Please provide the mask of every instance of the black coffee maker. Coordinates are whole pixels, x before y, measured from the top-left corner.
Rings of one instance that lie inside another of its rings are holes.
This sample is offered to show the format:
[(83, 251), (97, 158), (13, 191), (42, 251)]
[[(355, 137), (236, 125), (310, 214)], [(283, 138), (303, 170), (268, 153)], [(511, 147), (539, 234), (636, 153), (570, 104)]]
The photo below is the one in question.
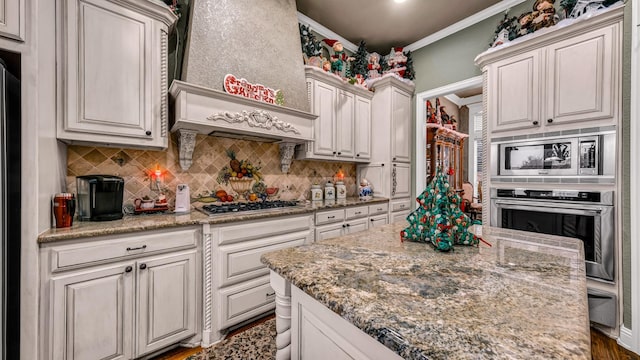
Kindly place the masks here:
[(123, 207), (123, 199), (124, 181), (121, 177), (109, 175), (87, 175), (77, 177), (78, 211), (78, 219), (85, 221), (103, 221), (121, 219), (123, 216), (122, 205)]

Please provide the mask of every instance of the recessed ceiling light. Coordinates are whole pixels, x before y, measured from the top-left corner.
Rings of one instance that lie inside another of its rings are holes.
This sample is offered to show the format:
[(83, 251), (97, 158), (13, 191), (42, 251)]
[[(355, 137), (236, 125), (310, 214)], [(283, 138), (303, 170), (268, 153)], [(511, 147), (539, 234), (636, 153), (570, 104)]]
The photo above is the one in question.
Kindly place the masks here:
[(394, 0), (395, 3), (402, 3), (406, 1), (407, 0)]

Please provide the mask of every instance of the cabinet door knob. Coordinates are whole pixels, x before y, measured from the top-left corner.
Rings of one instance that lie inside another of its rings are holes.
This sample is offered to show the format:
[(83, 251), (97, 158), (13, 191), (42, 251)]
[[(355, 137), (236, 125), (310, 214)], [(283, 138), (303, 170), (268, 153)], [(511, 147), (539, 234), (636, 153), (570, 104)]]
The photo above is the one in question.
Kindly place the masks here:
[(341, 155), (341, 152), (339, 152), (336, 154)]
[(553, 121), (553, 119), (549, 118), (551, 119), (547, 119), (547, 123), (552, 123)]
[(370, 219), (371, 222), (374, 222), (374, 219)]
[(396, 157), (395, 158), (394, 156), (393, 161), (396, 161)]
[(359, 157), (360, 155), (361, 154), (356, 154), (356, 157)]
[(140, 264), (139, 268), (141, 269), (139, 270), (143, 270), (147, 268), (147, 265), (145, 263), (141, 263), (143, 264)]
[(151, 136), (152, 132), (148, 130), (147, 129), (146, 134), (147, 136)]
[(333, 154), (334, 155), (337, 153), (334, 151)]
[(128, 266), (125, 268), (125, 272), (128, 273), (132, 271), (133, 270), (132, 266)]
[(346, 226), (347, 225), (343, 224), (342, 227), (345, 228)]
[(346, 224), (347, 227), (350, 227), (350, 224)]
[(538, 125), (538, 121), (533, 121), (533, 125)]

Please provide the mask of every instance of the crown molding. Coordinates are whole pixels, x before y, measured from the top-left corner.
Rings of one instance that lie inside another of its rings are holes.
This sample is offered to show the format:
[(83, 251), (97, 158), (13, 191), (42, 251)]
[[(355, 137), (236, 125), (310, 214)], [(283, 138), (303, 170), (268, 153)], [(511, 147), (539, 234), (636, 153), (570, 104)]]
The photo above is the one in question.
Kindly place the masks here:
[(512, 7), (527, 0), (503, 0), (498, 3), (493, 5), (443, 29), (424, 38), (404, 47), (404, 51), (414, 51), (440, 40), (466, 28), (502, 12), (506, 11)]
[(309, 26), (313, 31), (323, 36), (328, 39), (333, 39), (337, 40), (341, 42), (344, 48), (354, 53), (357, 52), (358, 47), (356, 44), (352, 43), (336, 33), (298, 11), (297, 14), (298, 20), (299, 22)]

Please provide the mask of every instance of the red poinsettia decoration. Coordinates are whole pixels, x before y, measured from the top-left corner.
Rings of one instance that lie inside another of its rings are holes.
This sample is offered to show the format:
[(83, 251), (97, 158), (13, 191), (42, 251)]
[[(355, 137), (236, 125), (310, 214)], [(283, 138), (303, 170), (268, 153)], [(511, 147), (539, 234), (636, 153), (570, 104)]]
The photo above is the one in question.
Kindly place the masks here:
[(450, 167), (447, 172), (448, 175), (453, 175), (455, 171), (454, 172), (454, 168)]

